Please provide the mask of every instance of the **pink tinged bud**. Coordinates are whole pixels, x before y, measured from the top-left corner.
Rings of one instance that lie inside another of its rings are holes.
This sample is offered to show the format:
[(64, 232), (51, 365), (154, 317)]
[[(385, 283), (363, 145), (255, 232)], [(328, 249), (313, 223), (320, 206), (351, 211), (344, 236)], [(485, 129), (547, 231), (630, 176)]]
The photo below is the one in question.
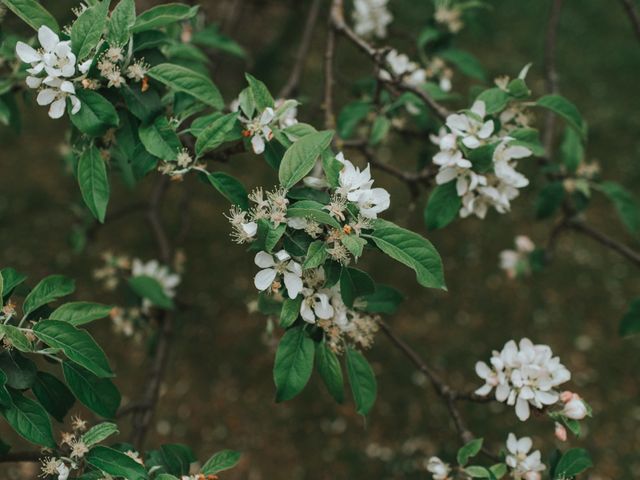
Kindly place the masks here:
[(556, 422), (555, 425), (555, 435), (558, 440), (564, 443), (567, 439), (567, 432), (566, 428), (562, 425)]
[(587, 407), (583, 401), (576, 395), (570, 401), (566, 403), (562, 413), (567, 417), (574, 420), (580, 420), (584, 419), (588, 415), (588, 411)]
[(524, 474), (524, 480), (541, 480), (541, 475), (539, 472), (531, 471)]
[(570, 391), (563, 391), (560, 395), (560, 400), (564, 403), (566, 403), (573, 399), (574, 393)]

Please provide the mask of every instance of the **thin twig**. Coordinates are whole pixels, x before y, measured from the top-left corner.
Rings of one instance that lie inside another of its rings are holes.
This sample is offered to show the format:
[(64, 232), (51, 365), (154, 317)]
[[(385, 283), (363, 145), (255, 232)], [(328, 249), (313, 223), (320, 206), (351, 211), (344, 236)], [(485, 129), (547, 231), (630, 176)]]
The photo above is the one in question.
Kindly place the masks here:
[[(560, 15), (562, 4), (562, 0), (552, 0), (551, 8), (548, 21), (545, 45), (545, 54), (544, 58), (545, 72), (545, 85), (547, 94), (554, 94), (559, 91), (558, 82), (558, 77), (556, 67), (556, 57), (557, 37)], [(543, 141), (546, 154), (546, 162), (550, 161), (553, 157), (552, 151), (555, 134), (556, 118), (555, 114), (551, 112), (547, 112), (545, 122), (545, 128)]]
[(320, 10), (321, 0), (313, 0), (311, 5), (309, 11), (305, 25), (302, 38), (296, 53), (294, 65), (291, 71), (288, 79), (286, 83), (279, 93), (279, 98), (289, 98), (297, 94), (306, 59), (307, 59), (315, 26), (317, 22)]
[(630, 20), (634, 33), (640, 42), (640, 16), (633, 1), (634, 0), (620, 0)]
[(606, 247), (618, 253), (637, 266), (640, 267), (640, 252), (636, 251), (624, 244), (612, 238), (606, 234), (590, 226), (582, 221), (575, 220), (568, 222), (567, 226), (573, 230), (581, 233), (595, 240)]
[(332, 28), (328, 28), (324, 62), (324, 99), (323, 106), (325, 118), (325, 128), (330, 129), (334, 129), (336, 124), (335, 115), (333, 105), (333, 88), (335, 83), (334, 72), (334, 61), (336, 37), (335, 32)]

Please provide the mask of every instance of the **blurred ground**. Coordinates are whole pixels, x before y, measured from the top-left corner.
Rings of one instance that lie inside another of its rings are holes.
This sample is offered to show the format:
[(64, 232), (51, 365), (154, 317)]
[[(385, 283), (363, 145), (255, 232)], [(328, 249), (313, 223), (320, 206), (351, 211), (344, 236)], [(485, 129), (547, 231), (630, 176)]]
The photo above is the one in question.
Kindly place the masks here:
[[(265, 334), (266, 321), (260, 314), (247, 314), (246, 301), (251, 299), (253, 267), (250, 256), (228, 241), (228, 225), (221, 215), (227, 205), (212, 191), (192, 178), (174, 187), (167, 205), (167, 218), (179, 217), (182, 190), (192, 190), (192, 228), (185, 247), (188, 271), (180, 293), (192, 307), (182, 317), (150, 446), (169, 441), (192, 444), (201, 458), (223, 447), (244, 451), (241, 467), (223, 477), (227, 479), (301, 479), (428, 478), (414, 466), (430, 453), (452, 461), (458, 444), (445, 411), (430, 389), (382, 335), (368, 355), (378, 373), (379, 399), (365, 427), (350, 405), (335, 406), (315, 377), (302, 396), (281, 406), (274, 404), (271, 374), (274, 340)], [(530, 279), (510, 282), (497, 269), (498, 251), (510, 247), (515, 234), (526, 234), (543, 244), (550, 225), (533, 223), (531, 206), (536, 193), (533, 187), (515, 203), (512, 215), (460, 221), (443, 231), (427, 234), (444, 257), (449, 293), (420, 290), (409, 272), (379, 256), (367, 261), (376, 277), (401, 288), (409, 298), (399, 314), (390, 320), (394, 328), (459, 387), (478, 384), (472, 365), (509, 339), (525, 336), (550, 345), (574, 374), (574, 385), (595, 409), (584, 438), (574, 442), (591, 450), (597, 466), (589, 479), (640, 478), (639, 341), (622, 341), (617, 334), (617, 322), (640, 287), (637, 271), (586, 238), (563, 236), (553, 267)], [(81, 201), (72, 178), (61, 174), (61, 162), (55, 152), (63, 140), (63, 121), (50, 121), (42, 108), (27, 108), (22, 135), (0, 130), (0, 264), (28, 273), (32, 279), (51, 273), (64, 273), (78, 279), (78, 299), (113, 301), (90, 276), (105, 249), (149, 259), (153, 245), (138, 215), (102, 227), (84, 255), (73, 255), (67, 239), (75, 219), (70, 205)], [(640, 177), (637, 79), (640, 68), (640, 48), (618, 3), (587, 0), (565, 3), (559, 35), (558, 60), (561, 90), (579, 106), (590, 125), (590, 157), (600, 161), (604, 176), (620, 181), (637, 194)], [(459, 44), (477, 54), (491, 75), (516, 74), (525, 63), (534, 62), (530, 77), (535, 93), (542, 93), (543, 34), (548, 2), (494, 1), (492, 10), (479, 14), (478, 22), (463, 33)], [(245, 1), (234, 37), (253, 54), (252, 71), (277, 91), (290, 66), (308, 1)], [(467, 410), (472, 429), (497, 448), (509, 432), (538, 435), (535, 443), (550, 452), (552, 432), (548, 422), (519, 423), (510, 409), (470, 405)], [(92, 328), (114, 361), (118, 385), (131, 398), (142, 387), (146, 346), (113, 334), (106, 323)], [(302, 87), (306, 100), (299, 117), (308, 121), (318, 121), (324, 20), (317, 30)], [(426, 234), (420, 215), (426, 198), (412, 211), (406, 211), (408, 193), (394, 180), (377, 173), (377, 182), (393, 191), (393, 208), (388, 217)], [(392, 30), (407, 45), (406, 32), (417, 32), (429, 10), (411, 0), (391, 2), (396, 18)], [(351, 76), (366, 73), (368, 65), (351, 47), (341, 41), (338, 59), (340, 102), (347, 101)], [(275, 177), (254, 157), (235, 158), (229, 169), (249, 186), (275, 182)], [(229, 99), (236, 94), (244, 66), (226, 58), (217, 63), (215, 77)], [(588, 220), (631, 243), (604, 201), (598, 200)], [(381, 157), (410, 166), (417, 152), (413, 145), (389, 144), (382, 149)], [(142, 195), (115, 185), (111, 208), (127, 205)], [(50, 0), (42, 3), (64, 16), (71, 2)], [(203, 1), (214, 19), (226, 2)]]

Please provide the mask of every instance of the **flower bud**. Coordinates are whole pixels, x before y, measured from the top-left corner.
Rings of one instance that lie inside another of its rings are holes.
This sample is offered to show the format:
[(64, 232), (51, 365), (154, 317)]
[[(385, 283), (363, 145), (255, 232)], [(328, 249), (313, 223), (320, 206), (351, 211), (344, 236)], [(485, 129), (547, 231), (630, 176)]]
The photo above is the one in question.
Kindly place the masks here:
[(559, 423), (555, 422), (555, 435), (558, 440), (564, 442), (567, 440), (567, 432), (565, 427)]
[(574, 393), (570, 391), (563, 391), (560, 395), (560, 400), (564, 403), (566, 403), (573, 399)]
[(525, 474), (522, 478), (525, 480), (541, 480), (541, 478), (542, 478), (540, 473), (536, 471), (532, 471), (525, 473)]
[(577, 420), (581, 420), (585, 418), (588, 414), (588, 410), (586, 404), (576, 394), (572, 399), (566, 403), (564, 408), (562, 412), (565, 416), (571, 419)]

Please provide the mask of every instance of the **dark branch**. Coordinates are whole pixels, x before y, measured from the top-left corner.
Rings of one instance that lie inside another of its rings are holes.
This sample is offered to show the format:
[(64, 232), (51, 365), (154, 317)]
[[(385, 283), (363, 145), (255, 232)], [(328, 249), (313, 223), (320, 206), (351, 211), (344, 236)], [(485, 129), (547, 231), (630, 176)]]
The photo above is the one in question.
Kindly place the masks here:
[[(552, 0), (551, 8), (548, 21), (545, 45), (545, 54), (544, 58), (545, 74), (545, 86), (547, 94), (554, 94), (559, 91), (558, 82), (558, 76), (556, 68), (556, 58), (557, 36), (560, 15), (562, 4), (562, 0)], [(543, 141), (546, 153), (546, 161), (550, 161), (553, 157), (552, 152), (555, 135), (556, 119), (555, 113), (547, 112), (546, 116), (544, 136)]]
[(574, 220), (567, 223), (568, 228), (581, 233), (593, 239), (608, 248), (618, 253), (638, 267), (640, 267), (640, 253), (634, 250), (629, 247), (581, 221)]
[(634, 0), (621, 0), (622, 5), (630, 20), (634, 33), (640, 42), (640, 16), (633, 1)]

